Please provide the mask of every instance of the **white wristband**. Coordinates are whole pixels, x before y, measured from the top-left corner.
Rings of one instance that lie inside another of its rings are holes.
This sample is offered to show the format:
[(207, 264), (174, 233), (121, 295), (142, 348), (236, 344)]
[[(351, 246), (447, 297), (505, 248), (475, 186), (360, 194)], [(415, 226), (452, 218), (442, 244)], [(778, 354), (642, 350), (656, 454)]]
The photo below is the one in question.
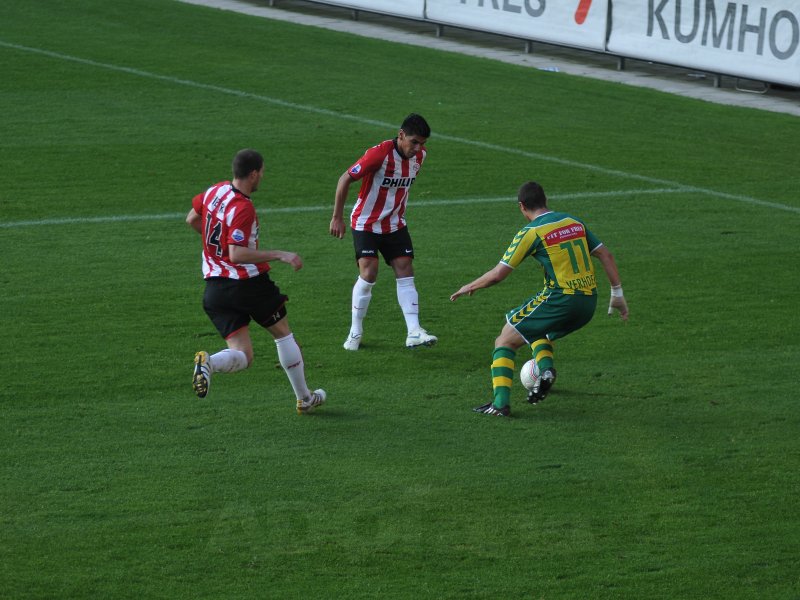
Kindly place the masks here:
[(611, 286), (611, 297), (623, 297), (623, 290), (621, 284), (617, 286)]

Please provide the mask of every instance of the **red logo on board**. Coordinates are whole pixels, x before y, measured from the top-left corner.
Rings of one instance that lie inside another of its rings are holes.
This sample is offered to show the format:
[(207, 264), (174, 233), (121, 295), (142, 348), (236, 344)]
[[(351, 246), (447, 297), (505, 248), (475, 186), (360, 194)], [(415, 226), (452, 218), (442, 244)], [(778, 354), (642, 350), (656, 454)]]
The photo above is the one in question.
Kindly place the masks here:
[(585, 21), (592, 3), (592, 0), (580, 0), (580, 1), (575, 13), (575, 21), (578, 25), (582, 25)]

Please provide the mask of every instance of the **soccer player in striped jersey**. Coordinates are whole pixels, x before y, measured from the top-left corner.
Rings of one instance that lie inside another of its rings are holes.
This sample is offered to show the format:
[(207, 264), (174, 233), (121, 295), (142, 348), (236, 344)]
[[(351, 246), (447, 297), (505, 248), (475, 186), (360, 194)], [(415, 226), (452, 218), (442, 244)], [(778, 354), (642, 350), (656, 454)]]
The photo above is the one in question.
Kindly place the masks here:
[(406, 347), (433, 346), (438, 339), (421, 327), (419, 319), (419, 299), (414, 280), (413, 262), (414, 250), (405, 219), (405, 213), (409, 192), (427, 155), (425, 144), (430, 135), (430, 128), (424, 117), (412, 113), (403, 122), (396, 138), (385, 141), (371, 148), (339, 178), (335, 194), (333, 214), (330, 224), (330, 234), (340, 239), (345, 235), (343, 212), (350, 185), (356, 181), (361, 181), (359, 194), (350, 216), (350, 220), (359, 275), (352, 290), (351, 328), (344, 345), (345, 350), (359, 350), (363, 332), (363, 324), (377, 277), (380, 254), (393, 270), (396, 278), (397, 298), (405, 319), (407, 328)]
[(259, 222), (250, 197), (258, 188), (264, 173), (263, 157), (256, 150), (244, 149), (237, 153), (232, 163), (233, 179), (216, 184), (194, 197), (186, 222), (200, 234), (202, 242), (202, 270), (206, 285), (203, 300), (203, 308), (229, 347), (210, 356), (206, 351), (196, 352), (193, 376), (193, 387), (198, 397), (205, 398), (208, 392), (212, 374), (247, 369), (253, 363), (253, 348), (249, 330), (251, 320), (265, 328), (274, 338), (280, 363), (287, 375), (296, 397), (297, 414), (307, 413), (326, 400), (326, 392), (321, 389), (311, 392), (306, 384), (303, 356), (288, 324), (286, 305), (288, 297), (282, 294), (269, 275), (271, 261), (288, 263), (295, 271), (303, 267), (302, 259), (295, 253), (282, 250), (259, 250)]
[(544, 190), (538, 183), (530, 181), (522, 185), (518, 193), (518, 201), (521, 212), (529, 222), (516, 235), (498, 265), (470, 283), (463, 286), (450, 297), (451, 301), (502, 281), (529, 256), (540, 263), (544, 271), (544, 289), (506, 314), (506, 322), (495, 342), (491, 369), (494, 401), (475, 408), (475, 412), (499, 416), (510, 416), (510, 393), (517, 349), (529, 344), (540, 369), (540, 377), (528, 395), (528, 402), (532, 404), (544, 399), (556, 378), (553, 357), (553, 342), (582, 327), (590, 321), (596, 308), (598, 293), (592, 255), (599, 260), (611, 284), (611, 292), (608, 315), (618, 310), (623, 321), (628, 319), (628, 307), (624, 297), (617, 266), (612, 254), (588, 229), (582, 221), (568, 214), (549, 210)]

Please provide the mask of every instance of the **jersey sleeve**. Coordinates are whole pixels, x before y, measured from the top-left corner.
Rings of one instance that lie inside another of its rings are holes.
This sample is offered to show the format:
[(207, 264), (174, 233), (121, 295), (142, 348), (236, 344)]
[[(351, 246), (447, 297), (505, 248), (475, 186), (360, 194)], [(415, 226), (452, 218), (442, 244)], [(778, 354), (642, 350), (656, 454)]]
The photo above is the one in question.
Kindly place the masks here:
[(367, 150), (362, 157), (348, 169), (349, 176), (355, 180), (360, 180), (368, 173), (376, 171), (383, 162), (386, 154), (385, 142)]
[(604, 244), (587, 228), (585, 228), (586, 238), (590, 254), (594, 252), (598, 248)]
[(196, 213), (202, 215), (203, 201), (204, 194), (202, 193), (196, 195), (192, 200), (192, 207)]
[(539, 238), (535, 228), (531, 227), (525, 227), (517, 233), (503, 256), (500, 262), (512, 268), (516, 268), (528, 256), (533, 253), (537, 242)]
[(254, 207), (251, 202), (241, 202), (233, 214), (229, 225), (227, 229), (227, 235), (226, 244), (248, 247), (253, 232), (253, 228), (256, 227), (256, 215)]

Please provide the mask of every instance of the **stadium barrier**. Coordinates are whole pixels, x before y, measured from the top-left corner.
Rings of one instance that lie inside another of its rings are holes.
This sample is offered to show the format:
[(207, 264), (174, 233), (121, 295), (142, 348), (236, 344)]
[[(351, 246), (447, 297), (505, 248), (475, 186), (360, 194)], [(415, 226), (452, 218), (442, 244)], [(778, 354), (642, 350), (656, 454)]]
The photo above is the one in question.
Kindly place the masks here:
[[(370, 12), (419, 20), (425, 20), (425, 0), (316, 0), (309, 0), (317, 3), (337, 6), (354, 10), (362, 10), (366, 12)], [(275, 4), (274, 0), (270, 0), (271, 5)]]
[(613, 12), (606, 51), (613, 54), (761, 81), (796, 86), (800, 85), (800, 0), (770, 0), (733, 2), (726, 0), (613, 0)]
[(483, 0), (426, 0), (426, 19), (437, 23), (510, 36), (519, 38), (599, 51), (604, 51), (608, 17), (608, 0), (598, 0), (575, 2), (536, 0), (498, 0), (494, 2)]
[(446, 25), (523, 39), (600, 52), (619, 57), (621, 67), (627, 58), (699, 70), (717, 75), (725, 75), (772, 84), (800, 87), (800, 0), (430, 0), (309, 0), (322, 4), (352, 9), (356, 18), (358, 10), (428, 22), (436, 26), (438, 35)]

